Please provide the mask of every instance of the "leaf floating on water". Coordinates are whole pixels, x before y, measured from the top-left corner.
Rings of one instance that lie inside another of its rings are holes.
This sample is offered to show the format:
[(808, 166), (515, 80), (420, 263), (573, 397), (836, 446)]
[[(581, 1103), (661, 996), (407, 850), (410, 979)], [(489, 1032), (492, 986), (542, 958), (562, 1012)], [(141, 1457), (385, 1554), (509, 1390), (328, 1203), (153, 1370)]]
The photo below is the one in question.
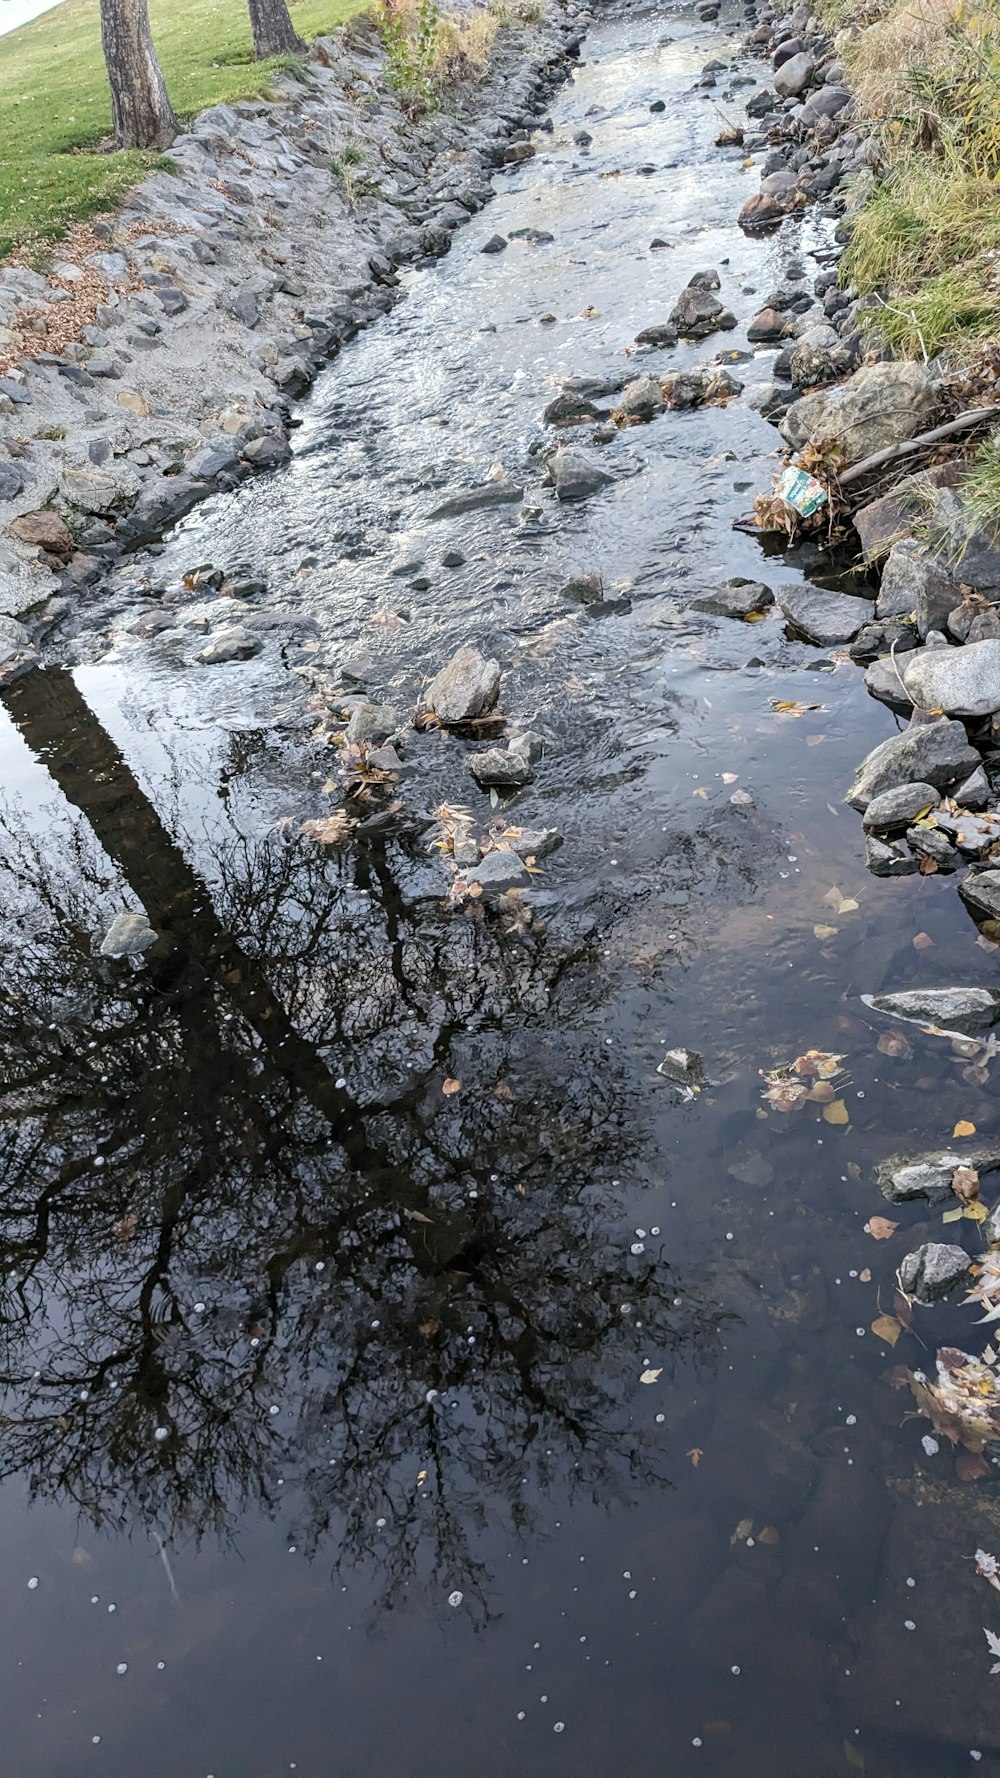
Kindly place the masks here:
[[(1000, 1657), (1000, 1637), (993, 1633), (988, 1629), (984, 1628), (984, 1634), (986, 1637), (991, 1654)], [(992, 1676), (1000, 1671), (1000, 1660), (997, 1660), (990, 1670)]]
[(657, 1368), (648, 1368), (641, 1373), (639, 1380), (641, 1384), (649, 1385), (657, 1382), (662, 1372), (662, 1367)]
[(442, 1084), (442, 1093), (446, 1096), (453, 1096), (461, 1091), (462, 1083), (460, 1079), (454, 1078), (446, 1078)]
[(848, 1765), (861, 1772), (865, 1772), (865, 1756), (857, 1744), (845, 1736), (843, 1740), (844, 1755)]
[(693, 1468), (697, 1469), (704, 1454), (703, 1449), (696, 1447), (692, 1447), (685, 1454), (690, 1461)]
[(806, 1077), (816, 1077), (826, 1080), (833, 1078), (840, 1070), (840, 1066), (844, 1059), (844, 1054), (811, 1049), (795, 1059), (793, 1065), (794, 1073)]
[(751, 1517), (745, 1517), (738, 1522), (731, 1535), (730, 1540), (731, 1547), (743, 1542), (753, 1534), (753, 1521)]
[(839, 932), (839, 928), (832, 926), (821, 924), (816, 924), (813, 928), (814, 936), (821, 941), (837, 936)]
[(762, 1528), (757, 1535), (757, 1543), (769, 1546), (776, 1546), (780, 1540), (780, 1535), (778, 1531), (775, 1527), (769, 1525)]
[(775, 714), (793, 717), (799, 717), (810, 711), (821, 710), (825, 707), (818, 703), (805, 704), (796, 700), (770, 699), (770, 705)]
[(730, 772), (723, 772), (721, 775), (723, 783), (728, 784), (734, 783), (737, 781), (739, 774)]
[[(990, 1474), (990, 1465), (983, 1455), (962, 1450), (956, 1455), (955, 1468), (956, 1474), (961, 1481), (969, 1483), (982, 1479)], [(994, 1576), (989, 1578), (993, 1586), (1000, 1592), (1000, 1581)]]
[(858, 1274), (860, 1282), (867, 1283), (872, 1281), (872, 1274), (870, 1268), (866, 1266)]
[(824, 1121), (832, 1125), (842, 1126), (848, 1124), (850, 1120), (850, 1114), (843, 1099), (836, 1099), (831, 1103), (825, 1105), (822, 1114)]
[(871, 1330), (874, 1334), (892, 1347), (896, 1344), (903, 1330), (902, 1324), (893, 1316), (885, 1315), (879, 1315), (871, 1325)]
[(966, 1137), (973, 1136), (976, 1132), (976, 1125), (972, 1122), (968, 1120), (961, 1120), (956, 1123), (952, 1133), (953, 1138)]
[(882, 1216), (872, 1216), (865, 1226), (865, 1232), (871, 1235), (871, 1237), (879, 1241), (889, 1239), (899, 1227), (898, 1223)]
[(842, 891), (834, 885), (822, 898), (825, 904), (830, 905), (838, 915), (858, 911), (859, 904), (856, 898), (843, 895)]
[(934, 942), (926, 932), (921, 931), (917, 933), (911, 941), (913, 948), (920, 950), (933, 948)]

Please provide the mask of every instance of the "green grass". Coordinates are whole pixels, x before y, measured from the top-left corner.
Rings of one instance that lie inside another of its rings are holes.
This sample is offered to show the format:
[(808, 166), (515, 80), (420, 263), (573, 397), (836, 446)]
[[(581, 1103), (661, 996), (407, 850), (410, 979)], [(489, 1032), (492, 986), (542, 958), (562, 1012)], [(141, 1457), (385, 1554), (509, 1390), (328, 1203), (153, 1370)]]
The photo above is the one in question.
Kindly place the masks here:
[[(65, 0), (52, 11), (0, 39), (0, 257), (27, 242), (57, 238), (70, 223), (111, 207), (157, 158), (137, 152), (105, 154), (93, 151), (111, 129), (110, 104), (100, 44), (99, 0)], [(175, 111), (182, 120), (211, 104), (236, 100), (264, 90), (283, 61), (253, 62), (246, 0), (149, 0), (154, 38)], [(291, 7), (296, 30), (306, 39), (325, 33), (362, 9), (366, 0), (300, 0)]]

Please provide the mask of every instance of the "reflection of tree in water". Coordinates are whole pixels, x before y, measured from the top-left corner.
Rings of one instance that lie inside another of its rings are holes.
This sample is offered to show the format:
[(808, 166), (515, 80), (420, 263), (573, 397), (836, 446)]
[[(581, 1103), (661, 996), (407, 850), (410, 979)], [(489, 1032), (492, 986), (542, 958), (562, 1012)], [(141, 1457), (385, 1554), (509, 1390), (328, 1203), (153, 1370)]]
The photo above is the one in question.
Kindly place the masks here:
[[(606, 1499), (656, 1472), (656, 1453), (630, 1425), (625, 1398), (646, 1352), (662, 1363), (712, 1344), (714, 1323), (648, 1255), (628, 1256), (610, 1175), (634, 1165), (639, 1146), (635, 1097), (605, 1048), (564, 1029), (596, 986), (587, 944), (536, 927), (503, 936), (495, 921), (408, 907), (398, 885), (406, 877), (406, 842), (377, 842), (351, 860), (284, 843), (236, 841), (211, 861), (214, 907), (164, 833), (154, 923), (167, 937), (139, 966), (93, 957), (93, 933), (120, 899), (108, 862), (78, 834), (60, 860), (7, 819), (4, 901), (33, 906), (0, 956), (0, 1052), (3, 1080), (1, 1371), (8, 1392), (0, 1474), (25, 1471), (35, 1493), (73, 1500), (91, 1521), (126, 1526), (138, 1515), (167, 1535), (229, 1534), (248, 1504), (275, 1510), (279, 1475), (299, 1488), (300, 1541), (313, 1551), (329, 1536), (344, 1559), (374, 1563), (388, 1599), (416, 1571), (476, 1590), (475, 1535), (494, 1516), (524, 1526), (539, 1489)], [(462, 1077), (460, 1093), (442, 1095), (446, 1075)]]

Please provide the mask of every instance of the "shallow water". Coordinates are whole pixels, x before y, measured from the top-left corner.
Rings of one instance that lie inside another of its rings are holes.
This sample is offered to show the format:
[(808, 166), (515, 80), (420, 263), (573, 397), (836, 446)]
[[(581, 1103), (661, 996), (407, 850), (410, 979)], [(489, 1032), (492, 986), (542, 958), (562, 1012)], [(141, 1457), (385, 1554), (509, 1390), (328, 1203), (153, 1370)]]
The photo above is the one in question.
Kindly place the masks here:
[[(622, 351), (708, 265), (744, 325), (796, 255), (812, 277), (829, 244), (815, 219), (787, 240), (746, 241), (732, 221), (757, 173), (710, 146), (726, 96), (693, 90), (703, 62), (737, 44), (682, 12), (613, 16), (592, 31), (577, 78), (553, 102), (554, 133), (390, 315), (344, 353), (306, 404), (293, 466), (201, 511), (152, 566), (158, 585), (199, 562), (248, 563), (269, 580), (276, 623), (256, 660), (209, 670), (189, 664), (221, 602), (194, 590), (164, 635), (137, 638), (135, 573), (105, 589), (65, 666), (21, 681), (4, 712), (4, 1434), (0, 1447), (4, 1773), (203, 1778), (485, 1777), (789, 1778), (863, 1770), (882, 1778), (1000, 1771), (1000, 1734), (981, 1629), (994, 1614), (969, 1557), (996, 1542), (995, 1483), (962, 1486), (946, 1447), (930, 1458), (885, 1373), (928, 1356), (911, 1334), (892, 1352), (870, 1332), (906, 1248), (939, 1233), (938, 1218), (907, 1207), (894, 1241), (872, 1242), (873, 1164), (895, 1150), (937, 1141), (969, 1117), (987, 1142), (998, 1123), (992, 1084), (971, 1085), (948, 1045), (916, 1032), (910, 1060), (887, 1059), (862, 992), (997, 977), (947, 878), (868, 878), (857, 819), (840, 801), (854, 764), (893, 724), (850, 664), (785, 639), (779, 619), (744, 627), (686, 611), (689, 597), (733, 573), (795, 579), (807, 559), (768, 560), (730, 525), (769, 482), (776, 433), (740, 402), (627, 430), (602, 452), (618, 483), (580, 507), (555, 507), (529, 452), (557, 373), (622, 371)], [(507, 819), (559, 826), (566, 843), (545, 862), (524, 921), (446, 908), (429, 813), (442, 801), (499, 818), (464, 770), (465, 739), (414, 734), (395, 812), (338, 849), (298, 842), (299, 823), (338, 806), (316, 677), (357, 646), (374, 656), (367, 689), (413, 706), (429, 674), (466, 638), (502, 660), (504, 710), (547, 742), (536, 782), (507, 806)], [(848, 1126), (762, 1112), (760, 1072), (813, 1046), (846, 1054)], [(516, 506), (432, 523), (429, 509), (500, 464), (541, 515), (525, 525)], [(163, 938), (139, 966), (94, 955), (109, 917), (140, 904)], [(655, 1071), (665, 1044), (701, 1051), (710, 1085), (688, 1103)], [(617, 596), (597, 614), (559, 596), (569, 573), (596, 566)], [(916, 1311), (927, 1342), (969, 1338), (967, 1310)], [(638, 362), (656, 369), (746, 345), (740, 332)], [(555, 238), (480, 257), (489, 235), (531, 226)], [(426, 561), (427, 589), (389, 572), (406, 555)]]

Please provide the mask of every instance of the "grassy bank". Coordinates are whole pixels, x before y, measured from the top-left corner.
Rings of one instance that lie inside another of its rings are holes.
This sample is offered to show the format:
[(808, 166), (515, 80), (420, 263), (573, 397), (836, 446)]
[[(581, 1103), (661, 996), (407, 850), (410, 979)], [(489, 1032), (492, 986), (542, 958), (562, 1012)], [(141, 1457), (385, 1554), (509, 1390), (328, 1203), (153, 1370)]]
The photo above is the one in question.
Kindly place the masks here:
[(947, 349), (960, 360), (973, 358), (1000, 336), (1000, 16), (994, 10), (977, 12), (953, 0), (897, 0), (876, 10), (870, 5), (839, 41), (861, 115), (878, 120), (884, 162), (877, 185), (856, 215), (842, 275), (875, 300), (872, 328), (899, 353), (930, 358)]
[[(100, 43), (98, 0), (65, 0), (59, 7), (0, 39), (0, 257), (22, 243), (57, 236), (69, 223), (112, 205), (155, 159), (149, 155), (94, 152), (111, 127), (110, 105)], [(278, 64), (253, 62), (246, 0), (149, 0), (154, 37), (175, 110), (182, 119), (215, 102), (237, 99), (262, 90)], [(305, 38), (321, 34), (363, 8), (366, 0), (298, 0), (292, 11), (297, 30)]]

